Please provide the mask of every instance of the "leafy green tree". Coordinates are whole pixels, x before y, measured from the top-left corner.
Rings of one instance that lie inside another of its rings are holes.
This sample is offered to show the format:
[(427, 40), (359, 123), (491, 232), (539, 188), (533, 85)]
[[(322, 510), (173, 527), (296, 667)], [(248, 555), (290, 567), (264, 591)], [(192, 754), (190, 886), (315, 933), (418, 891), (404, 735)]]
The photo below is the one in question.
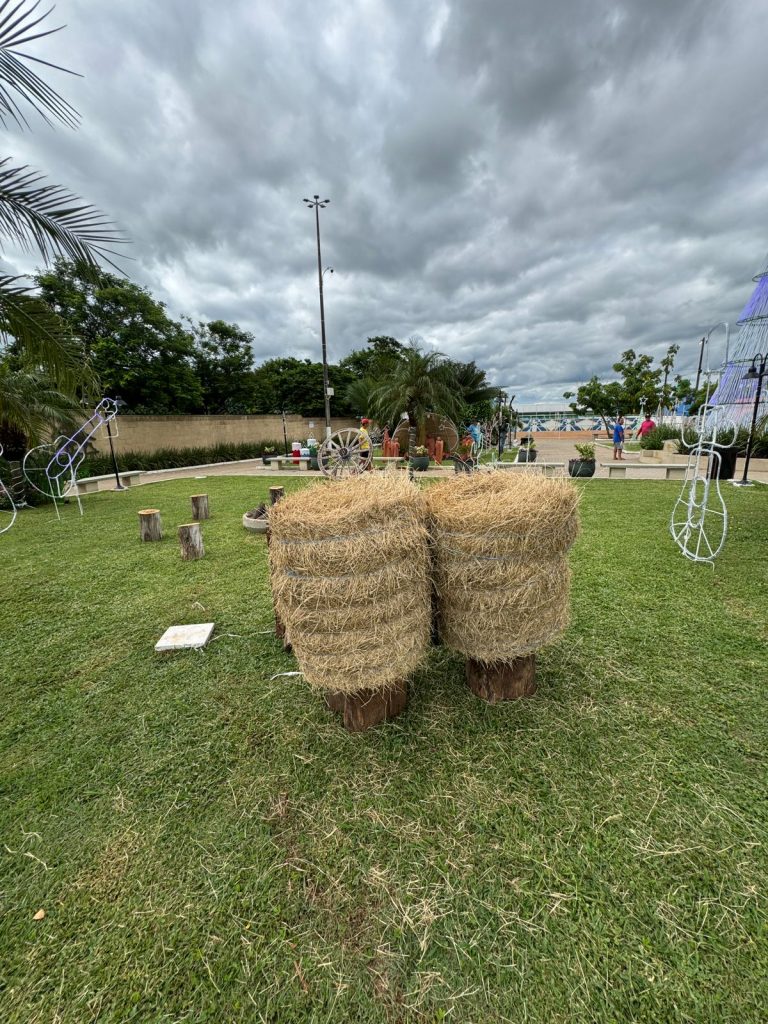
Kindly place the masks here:
[[(65, 400), (79, 392), (96, 393), (96, 382), (91, 368), (67, 326), (17, 278), (2, 274), (0, 281), (0, 358), (4, 368), (0, 388), (0, 424), (5, 429), (28, 430), (33, 420), (20, 414), (17, 389), (29, 387), (30, 375), (37, 375), (42, 394), (49, 395), (38, 403), (36, 415), (44, 416), (55, 392)], [(46, 262), (59, 254), (78, 261), (94, 276), (98, 271), (98, 261), (114, 255), (111, 246), (123, 240), (103, 215), (61, 186), (46, 183), (44, 177), (24, 166), (13, 166), (7, 158), (0, 160), (0, 235), (24, 250), (37, 251)], [(40, 27), (50, 11), (38, 14), (38, 4), (22, 0), (0, 0), (0, 121), (5, 128), (11, 124), (22, 130), (30, 127), (24, 109), (34, 110), (48, 125), (58, 121), (70, 127), (77, 127), (78, 113), (36, 74), (27, 62), (65, 70), (28, 54), (26, 47), (58, 30)], [(7, 368), (8, 340), (13, 339), (16, 369)]]
[(57, 258), (51, 270), (38, 272), (35, 278), (42, 298), (67, 325), (73, 336), (79, 340), (84, 357), (90, 361), (101, 381), (103, 393), (124, 400), (128, 412), (147, 414), (179, 414), (200, 412), (203, 407), (203, 391), (194, 365), (195, 348), (193, 335), (167, 315), (164, 305), (142, 287), (105, 271), (95, 280), (84, 265)]
[(661, 368), (652, 369), (653, 357), (643, 354), (636, 354), (632, 348), (622, 353), (620, 360), (613, 364), (613, 370), (620, 375), (620, 394), (617, 405), (621, 415), (637, 411), (644, 404), (646, 409), (653, 409), (658, 405), (660, 398), (660, 388)]
[(570, 403), (570, 408), (577, 414), (591, 413), (602, 418), (607, 433), (609, 433), (608, 418), (615, 416), (622, 411), (621, 406), (623, 398), (621, 384), (615, 381), (605, 384), (595, 375), (586, 383), (580, 386), (576, 392), (566, 391), (563, 396), (567, 399), (576, 399)]
[(403, 411), (407, 413), (409, 421), (409, 450), (413, 450), (417, 442), (424, 444), (427, 414), (431, 412), (457, 417), (460, 410), (460, 400), (454, 376), (445, 357), (437, 351), (424, 352), (413, 339), (409, 346), (402, 351), (390, 374), (370, 395), (374, 405), (373, 411), (382, 422), (397, 423)]
[[(290, 357), (281, 357), (265, 361), (253, 373), (254, 389), (254, 412), (264, 413), (289, 412), (305, 417), (324, 417), (322, 363)], [(329, 382), (335, 393), (331, 401), (331, 413), (336, 416), (348, 416), (351, 410), (345, 396), (347, 389), (354, 378), (350, 370), (337, 366), (329, 366)]]
[(351, 372), (358, 379), (368, 378), (372, 380), (376, 380), (384, 375), (390, 368), (403, 351), (403, 345), (396, 339), (389, 336), (368, 337), (366, 341), (368, 348), (354, 350), (339, 362), (340, 367)]
[(254, 387), (253, 372), (253, 335), (237, 325), (218, 320), (207, 323), (200, 323), (192, 329), (195, 344), (194, 357), (194, 366), (202, 391), (202, 408), (206, 413), (229, 414), (243, 414), (252, 412)]
[(487, 380), (485, 371), (479, 368), (473, 360), (466, 363), (451, 360), (447, 360), (447, 365), (456, 382), (460, 398), (461, 407), (460, 418), (467, 420), (487, 420), (492, 418), (494, 411), (493, 403), (498, 398), (499, 392), (497, 388), (490, 385)]

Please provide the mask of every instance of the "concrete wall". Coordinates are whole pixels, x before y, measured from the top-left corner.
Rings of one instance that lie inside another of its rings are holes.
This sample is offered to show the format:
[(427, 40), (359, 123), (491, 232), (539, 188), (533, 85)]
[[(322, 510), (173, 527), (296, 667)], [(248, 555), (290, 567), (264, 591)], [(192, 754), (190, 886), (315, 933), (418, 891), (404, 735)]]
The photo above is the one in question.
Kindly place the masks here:
[[(118, 437), (115, 443), (118, 450), (144, 452), (151, 452), (161, 448), (211, 447), (219, 443), (240, 443), (278, 440), (282, 442), (283, 434), (282, 416), (277, 415), (145, 416), (124, 415), (117, 418)], [(287, 414), (286, 423), (288, 445), (294, 440), (305, 441), (310, 435), (322, 441), (324, 434), (324, 421), (322, 417), (311, 420)], [(106, 431), (102, 429), (94, 439), (94, 447), (101, 452), (109, 451)], [(347, 426), (358, 427), (358, 420), (332, 419), (332, 427), (334, 431)]]

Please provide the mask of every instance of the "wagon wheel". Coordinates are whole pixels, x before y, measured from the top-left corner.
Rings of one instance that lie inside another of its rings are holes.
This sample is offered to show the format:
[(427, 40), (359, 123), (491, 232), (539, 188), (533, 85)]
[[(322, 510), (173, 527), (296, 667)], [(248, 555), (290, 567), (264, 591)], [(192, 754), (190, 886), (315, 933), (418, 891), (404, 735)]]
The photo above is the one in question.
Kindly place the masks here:
[(361, 432), (353, 428), (345, 428), (333, 434), (323, 442), (318, 450), (318, 465), (321, 471), (325, 476), (337, 479), (349, 476), (356, 476), (368, 469), (372, 459), (372, 447), (365, 451), (361, 449)]

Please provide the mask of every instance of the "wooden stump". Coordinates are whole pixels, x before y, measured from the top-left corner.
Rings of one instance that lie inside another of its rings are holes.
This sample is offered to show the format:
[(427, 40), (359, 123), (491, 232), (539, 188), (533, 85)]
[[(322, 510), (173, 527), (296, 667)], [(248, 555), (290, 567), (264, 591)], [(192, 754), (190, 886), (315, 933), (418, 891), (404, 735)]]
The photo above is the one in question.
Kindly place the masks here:
[(208, 494), (191, 495), (192, 513), (193, 520), (198, 521), (206, 520), (210, 518), (208, 498)]
[(283, 486), (270, 486), (269, 488), (270, 504), (273, 505), (283, 498), (285, 494), (285, 490)]
[(487, 665), (467, 658), (466, 667), (467, 683), (474, 694), (490, 703), (532, 696), (538, 690), (535, 678), (535, 655), (531, 654), (506, 663)]
[(145, 542), (154, 541), (161, 541), (163, 534), (160, 510), (156, 509), (146, 509), (138, 511), (140, 531), (140, 539)]
[(181, 556), (183, 560), (196, 560), (204, 556), (204, 548), (201, 528), (199, 523), (191, 523), (178, 526), (178, 533), (181, 549)]
[(329, 709), (342, 713), (344, 727), (351, 732), (364, 731), (380, 723), (394, 718), (404, 710), (407, 704), (407, 682), (401, 682), (383, 689), (366, 689), (353, 694), (334, 692), (327, 692), (325, 698)]

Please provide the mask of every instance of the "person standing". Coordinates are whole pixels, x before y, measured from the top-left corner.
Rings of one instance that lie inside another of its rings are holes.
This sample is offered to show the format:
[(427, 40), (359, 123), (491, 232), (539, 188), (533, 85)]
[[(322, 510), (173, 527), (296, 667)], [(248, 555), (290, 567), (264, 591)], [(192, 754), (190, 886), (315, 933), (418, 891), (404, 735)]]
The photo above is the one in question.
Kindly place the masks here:
[(468, 433), (472, 438), (476, 446), (479, 448), (481, 444), (482, 433), (479, 421), (475, 420), (468, 428)]
[(371, 440), (367, 428), (370, 424), (370, 419), (366, 418), (361, 418), (361, 427), (359, 432), (360, 438), (360, 447), (361, 455), (368, 460), (365, 470), (373, 470), (373, 465), (371, 445)]
[(500, 422), (499, 431), (498, 456), (501, 459), (506, 446), (506, 442), (509, 430), (509, 421), (505, 418)]
[(637, 433), (637, 437), (641, 438), (643, 437), (656, 427), (655, 421), (647, 414)]
[(613, 432), (613, 455), (614, 461), (624, 461), (623, 455), (624, 439), (624, 416), (619, 416), (616, 421)]

